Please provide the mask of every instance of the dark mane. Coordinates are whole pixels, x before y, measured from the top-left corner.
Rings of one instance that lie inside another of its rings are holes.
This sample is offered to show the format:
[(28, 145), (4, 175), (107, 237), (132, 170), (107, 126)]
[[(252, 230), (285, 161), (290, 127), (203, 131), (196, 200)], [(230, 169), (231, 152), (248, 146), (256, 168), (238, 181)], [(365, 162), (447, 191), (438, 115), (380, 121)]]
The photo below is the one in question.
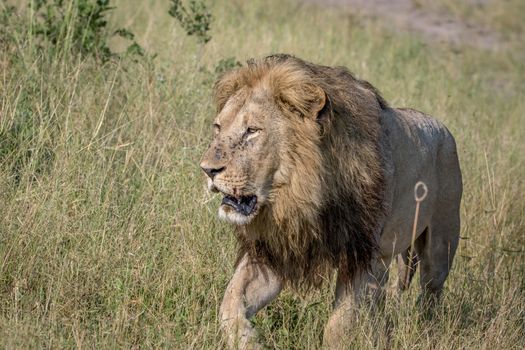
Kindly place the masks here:
[(379, 145), (381, 111), (388, 108), (388, 104), (370, 83), (358, 79), (344, 67), (330, 67), (312, 64), (289, 55), (277, 54), (258, 60), (250, 60), (247, 65), (225, 75), (215, 85), (215, 98), (219, 111), (232, 93), (245, 86), (253, 86), (264, 80), (272, 87), (276, 100), (282, 101), (283, 113), (306, 113), (313, 98), (312, 86), (321, 88), (326, 95), (326, 105), (321, 111), (313, 128), (306, 130), (304, 124), (292, 125), (298, 132), (288, 135), (291, 149), (277, 150), (283, 153), (283, 164), (289, 164), (291, 177), (289, 185), (275, 190), (272, 194), (274, 201), (257, 216), (252, 223), (238, 230), (239, 258), (246, 254), (253, 259), (265, 263), (287, 282), (294, 286), (304, 285), (310, 286), (319, 284), (328, 271), (337, 268), (343, 276), (351, 278), (358, 273), (367, 270), (376, 251), (380, 228), (385, 215), (384, 200), (384, 182), (383, 163)]

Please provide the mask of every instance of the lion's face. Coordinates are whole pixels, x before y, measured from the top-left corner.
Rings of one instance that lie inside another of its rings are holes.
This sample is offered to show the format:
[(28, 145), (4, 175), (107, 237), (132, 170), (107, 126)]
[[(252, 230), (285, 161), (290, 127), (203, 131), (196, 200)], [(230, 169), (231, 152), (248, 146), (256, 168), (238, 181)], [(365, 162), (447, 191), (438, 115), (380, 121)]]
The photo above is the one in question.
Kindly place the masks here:
[(279, 165), (278, 142), (280, 132), (278, 118), (280, 111), (263, 89), (247, 91), (241, 90), (229, 99), (217, 116), (213, 124), (214, 130), (213, 139), (200, 164), (208, 176), (208, 186), (211, 191), (220, 192), (224, 196), (219, 209), (219, 217), (229, 222), (239, 225), (245, 225), (255, 218), (262, 208), (267, 204), (270, 191), (274, 184), (274, 177)]

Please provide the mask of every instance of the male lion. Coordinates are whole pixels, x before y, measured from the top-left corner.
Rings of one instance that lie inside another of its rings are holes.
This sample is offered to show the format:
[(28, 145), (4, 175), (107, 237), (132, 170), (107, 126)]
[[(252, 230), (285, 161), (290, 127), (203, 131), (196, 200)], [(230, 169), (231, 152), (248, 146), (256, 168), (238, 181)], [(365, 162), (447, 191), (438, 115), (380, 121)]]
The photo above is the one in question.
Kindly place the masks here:
[(422, 296), (436, 298), (440, 295), (458, 244), (460, 221), (459, 209), (462, 192), (462, 180), (454, 138), (440, 122), (425, 114), (411, 109), (392, 109), (372, 85), (356, 78), (346, 68), (315, 65), (289, 55), (280, 54), (249, 61), (247, 65), (225, 74), (215, 84), (215, 98), (218, 114), (214, 122), (214, 137), (202, 160), (201, 167), (209, 177), (209, 188), (224, 195), (219, 211), (219, 217), (236, 225), (239, 253), (235, 272), (227, 287), (220, 311), (221, 324), (230, 347), (249, 348), (258, 347), (249, 318), (275, 298), (284, 286), (317, 286), (328, 272), (337, 270), (334, 310), (325, 328), (324, 341), (327, 346), (336, 347), (344, 341), (354, 306), (367, 295), (373, 300), (382, 296), (382, 287), (387, 283), (389, 262), (397, 256), (401, 268), (400, 289), (407, 288), (414, 269), (407, 266), (415, 204), (414, 187), (417, 181), (424, 181), (430, 191), (421, 206), (414, 248), (419, 261)]

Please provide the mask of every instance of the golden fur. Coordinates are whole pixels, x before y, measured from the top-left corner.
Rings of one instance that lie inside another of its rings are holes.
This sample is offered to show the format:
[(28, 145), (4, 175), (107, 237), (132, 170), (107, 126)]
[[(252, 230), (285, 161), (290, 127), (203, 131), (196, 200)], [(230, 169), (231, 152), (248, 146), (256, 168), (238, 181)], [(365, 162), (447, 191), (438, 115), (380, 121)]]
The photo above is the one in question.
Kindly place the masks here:
[[(215, 85), (215, 102), (220, 113), (229, 99), (240, 92), (247, 96), (250, 91), (263, 83), (283, 116), (274, 117), (287, 124), (288, 131), (273, 152), (280, 154), (279, 186), (270, 189), (269, 202), (251, 223), (238, 228), (239, 260), (247, 253), (251, 259), (266, 264), (284, 280), (293, 284), (316, 285), (327, 271), (336, 268), (349, 277), (368, 267), (377, 246), (376, 238), (384, 216), (383, 200), (384, 180), (379, 138), (380, 125), (379, 118), (381, 109), (387, 107), (386, 102), (369, 83), (356, 79), (346, 68), (318, 66), (287, 55), (274, 55), (258, 61), (249, 61), (247, 65), (223, 76)], [(245, 103), (243, 99), (238, 98), (239, 104)]]
[(409, 269), (408, 255), (415, 206), (413, 187), (419, 181), (425, 182), (430, 190), (420, 208), (414, 247), (419, 262), (422, 301), (439, 298), (452, 263), (459, 239), (462, 180), (454, 138), (444, 125), (429, 115), (410, 109), (390, 108), (373, 86), (356, 78), (346, 68), (315, 65), (288, 55), (274, 55), (248, 64), (221, 77), (215, 87), (215, 100), (218, 112), (214, 122), (214, 137), (200, 164), (208, 176), (209, 189), (224, 194), (218, 217), (237, 225), (239, 253), (235, 271), (226, 289), (219, 313), (221, 325), (230, 348), (246, 349), (259, 348), (256, 332), (249, 320), (259, 310), (276, 298), (284, 286), (316, 286), (327, 272), (337, 270), (333, 311), (326, 324), (323, 338), (324, 346), (330, 348), (346, 348), (355, 308), (362, 300), (377, 302), (383, 298), (391, 261), (398, 256), (401, 278), (400, 289), (406, 289), (414, 272)]

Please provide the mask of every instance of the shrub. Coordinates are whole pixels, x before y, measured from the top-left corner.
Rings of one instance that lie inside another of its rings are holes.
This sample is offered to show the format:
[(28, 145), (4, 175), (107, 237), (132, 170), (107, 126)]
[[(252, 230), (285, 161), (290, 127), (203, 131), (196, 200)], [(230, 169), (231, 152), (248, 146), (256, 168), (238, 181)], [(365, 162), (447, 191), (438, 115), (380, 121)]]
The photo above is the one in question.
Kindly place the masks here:
[(34, 14), (31, 26), (31, 33), (36, 38), (40, 49), (47, 48), (54, 53), (72, 52), (84, 56), (91, 55), (106, 62), (110, 57), (117, 55), (109, 49), (108, 41), (112, 36), (117, 35), (132, 41), (127, 51), (131, 53), (143, 55), (145, 51), (135, 42), (133, 33), (125, 29), (121, 29), (111, 32), (108, 27), (106, 15), (115, 8), (110, 5), (110, 0), (33, 0), (30, 5)]
[(204, 2), (193, 0), (189, 1), (188, 7), (184, 6), (181, 0), (171, 0), (172, 5), (169, 10), (169, 14), (173, 17), (176, 18), (188, 35), (195, 35), (201, 44), (205, 44), (211, 40), (211, 37), (209, 33), (212, 16)]

